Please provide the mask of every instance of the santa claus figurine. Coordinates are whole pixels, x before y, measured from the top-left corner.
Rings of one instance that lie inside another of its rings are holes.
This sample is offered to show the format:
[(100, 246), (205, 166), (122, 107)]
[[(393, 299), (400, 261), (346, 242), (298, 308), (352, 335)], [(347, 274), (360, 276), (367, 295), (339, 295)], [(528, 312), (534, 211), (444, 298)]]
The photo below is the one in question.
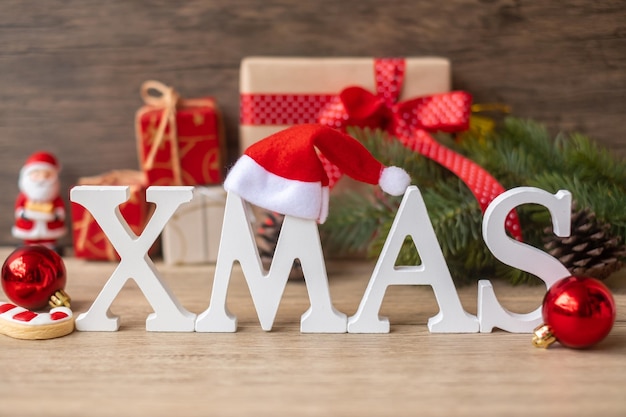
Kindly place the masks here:
[(11, 231), (14, 237), (23, 240), (25, 244), (40, 244), (56, 250), (56, 241), (67, 233), (65, 225), (65, 210), (63, 201), (59, 195), (60, 184), (59, 179), (60, 166), (56, 157), (49, 152), (36, 152), (27, 159), (20, 172), (18, 185), (20, 191), (15, 204), (15, 224)]

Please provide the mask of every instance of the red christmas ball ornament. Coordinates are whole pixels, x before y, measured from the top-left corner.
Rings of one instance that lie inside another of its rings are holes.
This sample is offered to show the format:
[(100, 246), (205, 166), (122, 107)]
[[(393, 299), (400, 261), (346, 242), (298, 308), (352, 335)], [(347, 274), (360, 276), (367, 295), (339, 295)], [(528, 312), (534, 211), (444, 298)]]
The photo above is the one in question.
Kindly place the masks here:
[(557, 281), (547, 292), (543, 301), (542, 315), (545, 324), (536, 328), (534, 333), (533, 344), (538, 347), (547, 347), (556, 341), (567, 347), (574, 348), (586, 348), (599, 342), (607, 336), (612, 328), (616, 318), (616, 309), (613, 297), (609, 289), (600, 281), (594, 278), (578, 276), (570, 276)]
[(63, 306), (70, 307), (70, 299), (64, 290), (66, 283), (66, 269), (62, 259), (55, 251), (43, 246), (33, 245), (21, 247), (15, 250), (8, 256), (3, 265), (1, 271), (2, 287), (6, 296), (15, 304), (30, 310), (37, 310), (49, 305), (53, 307)]

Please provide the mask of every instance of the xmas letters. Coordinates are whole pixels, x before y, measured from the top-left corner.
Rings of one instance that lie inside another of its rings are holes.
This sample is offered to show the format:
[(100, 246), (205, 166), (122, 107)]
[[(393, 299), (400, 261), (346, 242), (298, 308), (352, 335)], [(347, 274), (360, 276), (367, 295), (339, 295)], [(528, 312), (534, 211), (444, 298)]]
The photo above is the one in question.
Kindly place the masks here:
[[(89, 210), (120, 255), (120, 263), (88, 311), (76, 318), (76, 329), (84, 331), (115, 331), (119, 328), (118, 317), (111, 317), (109, 308), (126, 281), (132, 276), (154, 310), (146, 320), (146, 330), (176, 332), (236, 332), (237, 320), (226, 308), (226, 295), (233, 261), (240, 261), (263, 330), (271, 330), (293, 261), (300, 258), (311, 305), (301, 318), (301, 331), (316, 333), (384, 333), (389, 331), (389, 321), (378, 316), (384, 294), (388, 285), (431, 285), (441, 311), (427, 322), (430, 332), (490, 332), (495, 327), (512, 332), (531, 332), (541, 321), (540, 308), (528, 314), (509, 313), (498, 302), (488, 280), (479, 280), (478, 313), (476, 317), (464, 311), (435, 236), (419, 188), (412, 186), (408, 187), (356, 315), (348, 318), (332, 306), (316, 222), (286, 215), (270, 270), (264, 271), (255, 245), (246, 204), (236, 193), (228, 192), (224, 224), (216, 266), (212, 293), (208, 309), (198, 316), (184, 309), (160, 277), (147, 252), (168, 221), (180, 205), (191, 200), (192, 186), (148, 187), (147, 200), (157, 205), (155, 212), (141, 235), (137, 237), (124, 221), (117, 207), (129, 198), (129, 188), (122, 186), (77, 186), (72, 189), (70, 199)], [(505, 263), (533, 273), (543, 280), (548, 288), (559, 279), (569, 274), (566, 268), (546, 253), (508, 237), (505, 232), (505, 224), (509, 211), (522, 204), (540, 204), (550, 209), (556, 235), (565, 236), (569, 234), (571, 195), (568, 191), (560, 191), (553, 195), (537, 188), (521, 187), (504, 192), (492, 202), (484, 214), (483, 235), (486, 243), (495, 256)], [(406, 236), (412, 237), (423, 263), (417, 266), (394, 266), (400, 247)]]

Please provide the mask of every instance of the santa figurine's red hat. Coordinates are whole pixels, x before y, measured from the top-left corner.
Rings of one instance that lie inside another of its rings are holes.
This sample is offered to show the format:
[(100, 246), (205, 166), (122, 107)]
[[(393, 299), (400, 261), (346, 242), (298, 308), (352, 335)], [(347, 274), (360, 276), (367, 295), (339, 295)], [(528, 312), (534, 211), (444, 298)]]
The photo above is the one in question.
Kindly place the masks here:
[(318, 155), (318, 151), (344, 173), (361, 182), (380, 185), (382, 190), (392, 195), (402, 195), (410, 183), (410, 176), (402, 169), (394, 166), (386, 167), (374, 158), (363, 145), (350, 136), (332, 128), (314, 124), (303, 124), (294, 126), (274, 134), (250, 146), (231, 169), (224, 183), (224, 188), (237, 194), (247, 201), (262, 208), (287, 215), (324, 222), (328, 213), (329, 189), (329, 180)]
[(37, 151), (29, 156), (21, 169), (21, 173), (29, 172), (33, 170), (40, 169), (47, 169), (51, 170), (60, 171), (60, 165), (56, 157), (52, 154), (48, 152), (44, 151)]

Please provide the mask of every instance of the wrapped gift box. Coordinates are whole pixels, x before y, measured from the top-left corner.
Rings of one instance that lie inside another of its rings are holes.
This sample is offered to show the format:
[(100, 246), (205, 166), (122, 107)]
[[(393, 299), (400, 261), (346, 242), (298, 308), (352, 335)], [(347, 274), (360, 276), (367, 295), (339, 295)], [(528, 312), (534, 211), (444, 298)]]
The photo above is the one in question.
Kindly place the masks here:
[(166, 264), (188, 264), (211, 263), (217, 260), (226, 200), (226, 192), (220, 185), (210, 187), (195, 187), (192, 201), (179, 207), (164, 229), (162, 235), (162, 241), (163, 259)]
[[(144, 174), (138, 171), (122, 170), (113, 171), (97, 176), (80, 178), (77, 185), (130, 185), (130, 198), (127, 202), (120, 205), (120, 212), (134, 233), (140, 235), (149, 219), (151, 208), (145, 199), (146, 183)], [(71, 210), (74, 256), (89, 260), (116, 261), (120, 259), (114, 248), (96, 221), (82, 205), (71, 202)]]
[[(223, 179), (223, 162), (225, 158), (225, 147), (221, 115), (213, 98), (180, 99), (173, 89), (155, 81), (147, 81), (142, 87), (142, 96), (146, 104), (137, 111), (135, 121), (138, 151), (141, 169), (145, 172), (149, 185), (200, 185), (221, 183)], [(154, 91), (158, 95), (151, 95)]]
[[(240, 81), (241, 112), (240, 123), (240, 150), (242, 151), (255, 142), (291, 125), (303, 123), (316, 123), (319, 111), (334, 97), (347, 87), (360, 86), (372, 92), (377, 92), (376, 66), (385, 61), (391, 62), (399, 60), (379, 60), (372, 58), (297, 58), (249, 57), (241, 61)], [(450, 91), (451, 73), (449, 60), (437, 57), (403, 58), (403, 73), (400, 82), (400, 100)]]

